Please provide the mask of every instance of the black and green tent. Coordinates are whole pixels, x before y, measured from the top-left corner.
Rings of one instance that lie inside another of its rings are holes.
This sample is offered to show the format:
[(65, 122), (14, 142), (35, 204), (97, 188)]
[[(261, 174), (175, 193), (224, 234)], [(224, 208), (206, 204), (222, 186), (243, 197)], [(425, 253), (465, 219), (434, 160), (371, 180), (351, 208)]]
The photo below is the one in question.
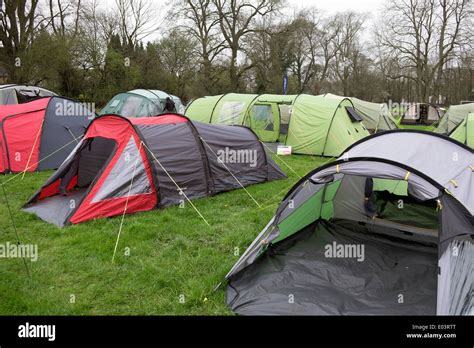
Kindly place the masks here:
[[(398, 130), (375, 134), (350, 146), (340, 158), (309, 173), (289, 191), (277, 210), (275, 215), (226, 276), (228, 283), (226, 298), (228, 306), (236, 313), (248, 315), (422, 315), (446, 314), (455, 315), (474, 314), (474, 300), (471, 287), (474, 282), (474, 153), (470, 148), (450, 138), (432, 133), (414, 130)], [(429, 158), (418, 153), (430, 153)]]

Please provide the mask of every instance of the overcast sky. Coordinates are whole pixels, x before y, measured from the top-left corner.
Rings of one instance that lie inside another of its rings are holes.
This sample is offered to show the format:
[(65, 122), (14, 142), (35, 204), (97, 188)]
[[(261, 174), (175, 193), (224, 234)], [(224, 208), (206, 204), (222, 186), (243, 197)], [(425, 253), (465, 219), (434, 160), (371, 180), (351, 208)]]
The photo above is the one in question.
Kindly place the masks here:
[(384, 2), (384, 0), (319, 0), (287, 0), (290, 5), (296, 7), (301, 7), (314, 6), (318, 8), (326, 11), (329, 13), (333, 13), (340, 12), (348, 10), (352, 10), (360, 12), (366, 12), (370, 14), (374, 14), (378, 11), (380, 7)]
[[(329, 14), (351, 10), (368, 14), (367, 20), (365, 24), (365, 30), (362, 36), (365, 39), (369, 37), (371, 27), (374, 19), (380, 11), (382, 6), (385, 2), (385, 0), (286, 0), (289, 7), (297, 9), (307, 7), (315, 7)], [(170, 0), (153, 0), (158, 7), (163, 7), (167, 8), (171, 2)], [(107, 0), (98, 2), (104, 7), (108, 7), (110, 8), (115, 6), (115, 0)], [(152, 41), (159, 37), (161, 33), (157, 33), (147, 38), (145, 41), (152, 40)], [(164, 12), (162, 16), (166, 16)]]

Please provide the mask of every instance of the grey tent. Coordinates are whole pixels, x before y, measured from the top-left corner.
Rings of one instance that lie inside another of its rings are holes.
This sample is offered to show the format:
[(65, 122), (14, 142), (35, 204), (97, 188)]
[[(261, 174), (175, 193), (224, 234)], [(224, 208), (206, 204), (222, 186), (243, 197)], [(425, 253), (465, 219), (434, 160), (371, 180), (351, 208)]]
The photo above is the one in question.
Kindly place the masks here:
[[(160, 90), (142, 89), (136, 89), (127, 92), (118, 94), (111, 99), (104, 107), (101, 111), (99, 115), (115, 114), (130, 118), (135, 117), (147, 117), (159, 115), (165, 112), (176, 112), (181, 114), (184, 113), (184, 108), (183, 104), (179, 98), (169, 94)], [(174, 102), (175, 110), (165, 110), (166, 98), (170, 98)]]
[(285, 174), (266, 153), (263, 145), (252, 131), (246, 128), (190, 122), (184, 115), (166, 114), (157, 117), (135, 118), (128, 119), (117, 115), (106, 115), (98, 117), (91, 123), (80, 142), (60, 167), (30, 199), (24, 210), (37, 215), (45, 221), (61, 226), (80, 223), (92, 219), (151, 210), (157, 207), (165, 207), (258, 183), (285, 178)]
[(53, 92), (43, 88), (35, 86), (22, 85), (16, 84), (8, 84), (4, 85), (0, 85), (0, 105), (5, 105), (18, 104), (28, 102), (43, 97), (54, 96), (58, 95)]
[[(474, 279), (474, 194), (474, 155), (471, 149), (447, 137), (422, 131), (401, 131), (397, 130), (375, 134), (354, 144), (337, 160), (312, 171), (291, 189), (277, 210), (275, 215), (226, 276), (228, 282), (226, 302), (235, 313), (251, 315), (390, 315), (474, 314), (474, 300), (472, 294)], [(429, 158), (418, 153), (430, 153)]]

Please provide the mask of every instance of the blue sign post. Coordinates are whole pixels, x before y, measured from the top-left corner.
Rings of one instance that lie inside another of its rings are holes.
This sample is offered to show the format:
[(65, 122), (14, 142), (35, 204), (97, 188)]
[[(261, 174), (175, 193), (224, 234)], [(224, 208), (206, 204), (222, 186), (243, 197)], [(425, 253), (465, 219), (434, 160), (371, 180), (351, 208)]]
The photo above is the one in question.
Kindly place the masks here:
[(283, 94), (286, 95), (288, 91), (288, 76), (286, 72), (283, 77)]

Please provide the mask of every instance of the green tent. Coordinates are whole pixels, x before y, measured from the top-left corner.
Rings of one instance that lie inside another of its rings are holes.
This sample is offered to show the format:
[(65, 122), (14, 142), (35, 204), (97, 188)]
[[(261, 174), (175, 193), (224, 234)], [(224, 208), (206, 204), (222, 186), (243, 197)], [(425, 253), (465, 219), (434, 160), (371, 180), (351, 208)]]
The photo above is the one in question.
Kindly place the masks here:
[(450, 137), (474, 149), (474, 111), (473, 113), (469, 113), (467, 117), (454, 129), (450, 135)]
[[(362, 100), (354, 97), (348, 98), (351, 100), (357, 112), (363, 119), (363, 124), (371, 133), (375, 133), (379, 131), (393, 130), (398, 128), (396, 121), (393, 117), (386, 104), (380, 103), (374, 103)], [(324, 94), (325, 97), (333, 97), (340, 98), (342, 97), (329, 93)]]
[(193, 120), (204, 122), (232, 125), (243, 125), (252, 129), (263, 142), (281, 142), (292, 147), (292, 153), (326, 156), (332, 157), (340, 155), (344, 149), (356, 141), (365, 137), (370, 134), (361, 122), (363, 118), (357, 113), (350, 99), (336, 96), (329, 98), (323, 96), (299, 95), (274, 95), (266, 94), (260, 95), (231, 93), (223, 95), (199, 98), (190, 103), (184, 114)]
[(474, 103), (466, 103), (468, 104), (454, 105), (450, 106), (446, 113), (441, 119), (435, 131), (437, 133), (448, 135), (452, 133), (457, 126), (464, 121), (469, 113), (474, 113)]

